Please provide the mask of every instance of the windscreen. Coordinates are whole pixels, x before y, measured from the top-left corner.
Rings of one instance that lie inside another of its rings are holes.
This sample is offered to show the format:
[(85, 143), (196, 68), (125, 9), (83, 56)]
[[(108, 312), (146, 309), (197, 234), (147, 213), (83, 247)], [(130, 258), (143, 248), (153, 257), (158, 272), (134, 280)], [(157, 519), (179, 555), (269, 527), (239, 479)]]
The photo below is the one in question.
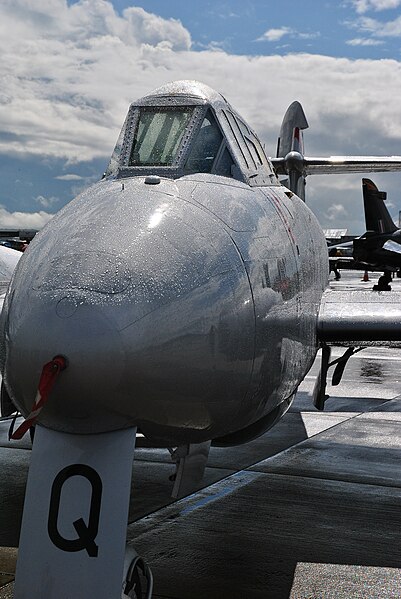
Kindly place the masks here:
[(223, 136), (210, 110), (209, 109), (203, 121), (199, 132), (193, 144), (186, 164), (184, 168), (185, 173), (211, 172), (214, 162), (222, 142)]
[(171, 166), (176, 156), (186, 128), (192, 115), (193, 111), (193, 107), (168, 107), (164, 108), (158, 107), (144, 107), (140, 109), (139, 119), (137, 125), (129, 162), (129, 166)]

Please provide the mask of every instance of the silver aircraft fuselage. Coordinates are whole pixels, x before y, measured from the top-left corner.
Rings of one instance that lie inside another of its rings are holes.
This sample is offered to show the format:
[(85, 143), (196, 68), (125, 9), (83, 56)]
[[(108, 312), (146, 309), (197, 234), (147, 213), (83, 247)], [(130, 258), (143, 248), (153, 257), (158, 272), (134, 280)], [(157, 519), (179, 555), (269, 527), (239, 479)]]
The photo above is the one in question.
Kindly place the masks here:
[(25, 415), (30, 411), (43, 364), (57, 354), (67, 356), (68, 364), (37, 422), (55, 430), (81, 434), (102, 432), (137, 426), (152, 441), (167, 446), (213, 439), (218, 443), (241, 442), (267, 429), (286, 411), (299, 384), (311, 366), (317, 352), (316, 323), (321, 297), (328, 280), (328, 259), (325, 238), (316, 219), (305, 203), (271, 176), (269, 184), (250, 184), (245, 177), (226, 177), (213, 172), (164, 176), (162, 171), (149, 167), (148, 172), (118, 170), (88, 189), (60, 211), (35, 238), (20, 261), (8, 291), (1, 319), (2, 335), (1, 358), (4, 383), (13, 402)]

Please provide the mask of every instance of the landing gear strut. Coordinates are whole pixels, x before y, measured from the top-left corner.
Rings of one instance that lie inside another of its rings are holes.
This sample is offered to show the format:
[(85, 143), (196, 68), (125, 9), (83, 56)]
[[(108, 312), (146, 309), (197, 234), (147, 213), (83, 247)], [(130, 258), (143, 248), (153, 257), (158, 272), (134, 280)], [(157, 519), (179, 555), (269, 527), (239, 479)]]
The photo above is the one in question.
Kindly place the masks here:
[(390, 284), (392, 280), (391, 274), (392, 273), (385, 271), (381, 277), (379, 277), (377, 285), (373, 285), (373, 290), (378, 291), (391, 291), (391, 286)]

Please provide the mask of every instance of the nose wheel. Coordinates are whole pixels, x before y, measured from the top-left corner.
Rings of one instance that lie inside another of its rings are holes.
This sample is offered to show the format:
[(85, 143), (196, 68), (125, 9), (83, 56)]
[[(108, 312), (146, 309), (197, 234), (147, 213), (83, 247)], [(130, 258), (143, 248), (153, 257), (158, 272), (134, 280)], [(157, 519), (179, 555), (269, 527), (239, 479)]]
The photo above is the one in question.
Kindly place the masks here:
[(373, 285), (373, 290), (378, 291), (391, 291), (391, 286), (390, 284), (392, 280), (391, 274), (390, 272), (386, 272), (381, 276), (379, 277), (377, 285)]
[(153, 590), (153, 578), (151, 570), (144, 560), (138, 555), (132, 547), (126, 549), (126, 554), (124, 568), (124, 583), (122, 599), (128, 598), (131, 599), (151, 599)]

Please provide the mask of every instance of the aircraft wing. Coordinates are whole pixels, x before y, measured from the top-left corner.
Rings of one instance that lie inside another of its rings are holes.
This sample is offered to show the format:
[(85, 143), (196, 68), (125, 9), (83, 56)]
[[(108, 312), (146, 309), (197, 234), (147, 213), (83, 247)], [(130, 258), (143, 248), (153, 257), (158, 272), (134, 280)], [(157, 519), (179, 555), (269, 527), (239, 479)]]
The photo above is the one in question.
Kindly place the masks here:
[(395, 241), (391, 239), (389, 239), (383, 244), (382, 249), (393, 252), (397, 254), (401, 254), (401, 245)]
[(343, 256), (341, 257), (329, 257), (329, 261), (330, 265), (335, 265), (337, 269), (342, 270), (350, 270), (365, 271), (383, 273), (385, 269), (384, 270), (382, 265), (374, 265), (358, 260), (352, 257)]
[[(321, 301), (317, 325), (317, 334), (322, 350), (320, 371), (316, 379), (313, 394), (313, 403), (318, 410), (324, 410), (325, 401), (329, 397), (326, 393), (327, 378), (329, 368), (335, 366), (332, 378), (332, 385), (338, 385), (341, 380), (345, 367), (350, 357), (365, 347), (379, 346), (401, 348), (401, 292), (391, 291), (377, 291), (359, 290), (337, 291), (328, 289), (324, 292)], [(341, 357), (331, 361), (331, 346), (343, 346), (348, 348)]]
[(332, 156), (326, 158), (304, 157), (304, 162), (305, 174), (334, 174), (353, 173), (376, 172), (397, 171), (401, 170), (401, 156), (386, 156), (382, 157), (374, 156)]
[(306, 157), (296, 153), (290, 153), (286, 157), (272, 158), (271, 161), (278, 174), (283, 175), (288, 174), (293, 169), (301, 173), (305, 176), (313, 174), (336, 174), (397, 171), (401, 171), (401, 156), (332, 156), (324, 158), (322, 157)]
[(287, 174), (288, 178), (283, 184), (300, 197), (305, 200), (305, 176), (313, 174), (338, 174), (397, 171), (401, 170), (401, 156), (350, 156), (308, 157), (304, 155), (304, 149), (302, 131), (308, 128), (308, 124), (300, 102), (293, 102), (288, 109), (284, 117), (279, 136), (277, 150), (277, 156), (269, 158), (277, 174), (282, 176)]
[(355, 261), (353, 257), (351, 256), (329, 256), (329, 261), (335, 263), (333, 262), (339, 261), (348, 262)]
[(23, 240), (31, 241), (34, 237), (38, 231), (37, 229), (0, 229), (0, 238), (17, 238)]
[(318, 319), (317, 331), (319, 339), (322, 345), (339, 346), (367, 347), (377, 345), (401, 347), (401, 291), (382, 292), (367, 290), (358, 290), (340, 291), (328, 289), (323, 294)]
[(329, 253), (329, 257), (343, 257), (347, 256), (352, 257), (353, 247), (353, 240), (345, 242), (326, 246)]
[(340, 243), (336, 243), (329, 245), (328, 246), (328, 250), (337, 249), (348, 249), (353, 247), (353, 238), (352, 240)]
[(355, 260), (352, 256), (329, 256), (329, 262), (330, 264), (334, 264), (341, 263), (341, 268), (347, 268), (347, 266), (345, 265), (352, 264), (356, 261)]

